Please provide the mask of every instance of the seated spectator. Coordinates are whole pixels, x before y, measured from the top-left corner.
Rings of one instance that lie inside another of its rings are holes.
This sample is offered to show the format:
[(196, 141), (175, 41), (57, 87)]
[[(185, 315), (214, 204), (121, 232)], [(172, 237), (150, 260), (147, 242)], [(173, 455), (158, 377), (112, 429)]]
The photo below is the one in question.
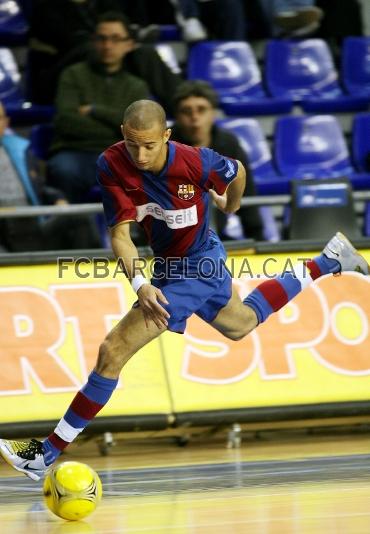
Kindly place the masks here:
[[(218, 102), (217, 95), (207, 82), (199, 81), (187, 81), (180, 85), (174, 96), (175, 122), (172, 128), (171, 139), (193, 146), (203, 146), (208, 147), (226, 156), (240, 160), (246, 169), (247, 173), (246, 196), (252, 196), (256, 194), (253, 178), (248, 169), (247, 157), (234, 134), (216, 125), (215, 121)], [(241, 222), (245, 237), (259, 240), (263, 239), (262, 226), (258, 208), (253, 206), (243, 208), (238, 212)], [(225, 234), (225, 229), (228, 221), (227, 216), (218, 210), (215, 210), (217, 229), (225, 239), (234, 236)]]
[(244, 40), (246, 36), (246, 24), (244, 10), (242, 0), (209, 0), (205, 1), (189, 0), (170, 0), (175, 10), (175, 18), (178, 24), (182, 29), (183, 39), (189, 43), (208, 39), (206, 37), (223, 40)]
[[(67, 249), (80, 248), (100, 248), (100, 241), (94, 225), (90, 217), (78, 216), (51, 216), (53, 217), (13, 218), (0, 218), (0, 251), (5, 252)], [(13, 133), (8, 129), (9, 121), (2, 104), (0, 102), (0, 207), (11, 207), (48, 204), (66, 204), (67, 201), (63, 193), (53, 188), (45, 186), (41, 173), (37, 172), (35, 164), (29, 151), (29, 141)]]
[(123, 11), (129, 18), (131, 22), (131, 28), (134, 33), (137, 40), (141, 43), (152, 43), (158, 41), (160, 37), (160, 28), (158, 24), (153, 23), (150, 7), (150, 0), (135, 0), (135, 3), (130, 0), (117, 0), (119, 1)]
[[(60, 74), (67, 66), (87, 59), (91, 48), (91, 41), (96, 28), (97, 21), (104, 13), (112, 11), (120, 12), (123, 16), (122, 5), (126, 4), (120, 0), (34, 0), (34, 6), (30, 32), (29, 79), (29, 93), (28, 98), (33, 102), (41, 104), (52, 104), (54, 100), (58, 81)], [(182, 80), (180, 76), (173, 73), (163, 61), (153, 46), (140, 44), (133, 41), (133, 45), (124, 58), (125, 68), (128, 72), (144, 79), (149, 86), (151, 94), (158, 100), (168, 113), (171, 112), (168, 95), (173, 93), (177, 86)], [(129, 20), (125, 19), (125, 26), (129, 26)]]
[(270, 32), (274, 35), (289, 37), (303, 37), (311, 35), (318, 30), (323, 16), (323, 11), (315, 5), (315, 0), (261, 0), (261, 4), (270, 20), (272, 28)]
[(65, 70), (60, 79), (56, 102), (57, 111), (55, 119), (55, 137), (51, 147), (52, 156), (49, 161), (48, 167), (50, 183), (64, 191), (69, 201), (75, 203), (86, 201), (88, 192), (96, 182), (95, 173), (95, 164), (98, 156), (105, 149), (121, 139), (120, 126), (124, 111), (133, 101), (149, 97), (149, 89), (145, 82), (139, 78), (128, 73), (124, 66), (124, 57), (134, 47), (125, 16), (111, 12), (102, 16), (97, 25), (94, 41), (95, 52), (90, 60), (74, 64)]

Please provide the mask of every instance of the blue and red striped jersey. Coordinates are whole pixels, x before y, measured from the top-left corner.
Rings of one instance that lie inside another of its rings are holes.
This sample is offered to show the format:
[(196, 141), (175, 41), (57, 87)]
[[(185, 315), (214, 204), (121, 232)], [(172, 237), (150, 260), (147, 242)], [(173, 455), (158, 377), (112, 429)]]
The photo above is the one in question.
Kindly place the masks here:
[(112, 227), (123, 222), (136, 220), (143, 228), (155, 255), (161, 257), (190, 255), (205, 246), (209, 236), (209, 189), (213, 188), (218, 194), (223, 194), (229, 183), (237, 176), (238, 166), (236, 160), (227, 158), (208, 148), (196, 148), (175, 142), (168, 141), (169, 152), (166, 165), (159, 174), (139, 170), (134, 165), (123, 140), (110, 147), (100, 155), (97, 164), (97, 178), (102, 190), (103, 203), (108, 226)]

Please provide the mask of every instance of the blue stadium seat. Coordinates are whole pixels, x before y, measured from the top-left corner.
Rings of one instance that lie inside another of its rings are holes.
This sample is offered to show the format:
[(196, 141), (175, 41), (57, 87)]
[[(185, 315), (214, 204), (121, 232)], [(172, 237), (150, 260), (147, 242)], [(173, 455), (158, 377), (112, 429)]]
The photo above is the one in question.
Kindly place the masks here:
[(4, 105), (13, 125), (22, 124), (33, 124), (36, 122), (45, 122), (50, 121), (54, 113), (53, 106), (36, 105), (25, 101), (20, 82), (21, 78), (17, 63), (11, 50), (7, 48), (0, 48), (0, 99)]
[(0, 0), (0, 46), (9, 46), (26, 44), (29, 30), (28, 24), (24, 16), (21, 8), (18, 2), (14, 0), (11, 1), (7, 0)]
[(354, 118), (352, 130), (352, 153), (353, 161), (356, 173), (352, 178), (352, 183), (356, 189), (370, 189), (370, 170), (369, 165), (366, 161), (368, 156), (370, 153), (370, 113), (362, 113), (355, 116)]
[(366, 204), (364, 218), (364, 230), (363, 232), (365, 236), (370, 236), (370, 202), (367, 202)]
[(352, 151), (354, 164), (358, 172), (366, 172), (368, 169), (368, 164), (366, 163), (366, 159), (370, 154), (370, 113), (362, 113), (356, 115), (354, 118), (352, 132)]
[[(357, 181), (360, 177), (363, 178), (364, 186), (360, 189), (370, 189), (370, 169), (367, 160), (370, 156), (370, 113), (361, 113), (354, 117), (352, 132), (352, 153), (354, 165), (358, 174), (356, 174)], [(365, 206), (364, 223), (364, 236), (370, 236), (370, 202), (367, 202)]]
[(328, 45), (322, 39), (307, 39), (302, 41), (292, 40), (272, 40), (267, 44), (266, 53), (266, 82), (271, 93), (276, 97), (288, 94), (293, 100), (301, 105), (305, 111), (312, 112), (360, 111), (368, 109), (369, 99), (363, 96), (345, 94), (338, 81), (338, 75)]
[(350, 176), (355, 172), (349, 160), (349, 154), (341, 127), (335, 117), (327, 115), (320, 115), (316, 116), (291, 116), (278, 119), (275, 126), (275, 159), (277, 167), (280, 173), (293, 179), (308, 178), (326, 178), (346, 176)]
[(21, 78), (19, 70), (12, 53), (8, 48), (0, 48), (0, 99), (4, 105), (10, 102), (20, 102), (22, 99), (22, 95), (20, 87), (20, 80)]
[[(273, 166), (270, 149), (263, 132), (257, 120), (244, 118), (234, 119), (218, 119), (217, 124), (222, 127), (230, 130), (237, 136), (241, 146), (246, 153), (251, 171), (255, 182), (257, 193), (262, 194), (270, 194), (279, 193), (289, 189), (289, 181), (284, 177), (278, 176)], [(273, 212), (270, 206), (261, 206), (259, 210), (263, 226), (263, 236), (265, 240), (272, 241), (278, 241), (281, 237)]]
[(281, 113), (288, 113), (292, 107), (292, 99), (284, 95), (272, 99), (265, 91), (262, 84), (260, 71), (253, 53), (249, 45), (244, 42), (208, 41), (194, 45), (190, 51), (188, 61), (188, 79), (202, 79), (208, 81), (218, 93), (221, 106), (228, 115), (257, 115)]
[(289, 179), (285, 176), (278, 174), (274, 166), (271, 153), (270, 148), (260, 125), (258, 121), (254, 119), (242, 118), (229, 118), (217, 120), (217, 123), (223, 127), (231, 130), (238, 138), (241, 146), (247, 155), (250, 167), (253, 173), (257, 191), (260, 194), (281, 194), (289, 192), (290, 183)]
[(343, 42), (341, 59), (342, 63), (341, 71), (343, 83), (347, 91), (352, 95), (367, 96), (370, 100), (370, 37), (347, 37)]

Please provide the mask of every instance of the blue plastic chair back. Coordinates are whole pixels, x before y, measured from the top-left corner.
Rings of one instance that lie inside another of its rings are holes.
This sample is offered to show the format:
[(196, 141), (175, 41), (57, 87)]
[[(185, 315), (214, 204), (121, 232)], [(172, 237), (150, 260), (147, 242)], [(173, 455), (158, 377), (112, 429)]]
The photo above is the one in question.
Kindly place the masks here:
[(25, 41), (29, 28), (26, 19), (18, 2), (14, 0), (11, 1), (7, 0), (0, 0), (0, 43), (8, 45), (22, 43)]
[(245, 42), (208, 41), (194, 45), (190, 50), (188, 62), (188, 79), (202, 79), (208, 81), (221, 96), (234, 96), (238, 95), (259, 96), (265, 96), (261, 83), (261, 74), (254, 55), (249, 45)]
[(22, 94), (20, 88), (20, 82), (21, 76), (16, 62), (12, 52), (7, 48), (0, 48), (0, 101), (5, 104), (19, 102), (22, 100)]
[(324, 178), (344, 176), (355, 172), (350, 163), (348, 150), (343, 133), (336, 118), (329, 115), (317, 115), (319, 116), (287, 117), (278, 119), (276, 123), (275, 136), (275, 162), (280, 172), (292, 178)]
[(344, 40), (342, 50), (342, 67), (341, 71), (343, 84), (348, 92), (353, 95), (368, 96), (370, 97), (370, 37), (349, 37)]
[(370, 236), (370, 202), (367, 202), (365, 207), (364, 220), (364, 235), (366, 236)]
[(324, 95), (334, 97), (343, 94), (338, 84), (338, 77), (329, 48), (322, 39), (308, 39), (303, 41), (285, 40), (272, 40), (267, 44), (266, 55), (266, 80), (268, 88), (272, 95), (277, 96), (290, 95), (294, 100), (299, 101), (307, 97)]
[(368, 171), (368, 165), (366, 161), (370, 154), (370, 112), (356, 115), (353, 122), (352, 137), (352, 148), (353, 160), (357, 171), (364, 172)]
[(250, 167), (254, 175), (264, 175), (275, 174), (272, 162), (272, 158), (271, 151), (261, 127), (258, 121), (254, 119), (244, 118), (229, 119), (222, 119), (217, 122), (220, 126), (230, 130), (237, 136), (240, 144), (246, 154), (247, 154)]

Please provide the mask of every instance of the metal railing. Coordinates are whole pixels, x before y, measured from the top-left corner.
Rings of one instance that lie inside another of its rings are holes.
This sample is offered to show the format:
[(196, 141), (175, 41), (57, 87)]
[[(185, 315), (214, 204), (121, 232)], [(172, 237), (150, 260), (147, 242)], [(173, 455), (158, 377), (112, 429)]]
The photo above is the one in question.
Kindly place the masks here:
[[(12, 218), (33, 217), (51, 215), (62, 215), (64, 216), (80, 214), (94, 214), (103, 212), (103, 207), (101, 203), (91, 203), (87, 204), (73, 204), (45, 206), (32, 206), (12, 207), (0, 208), (0, 219), (5, 218)], [(273, 195), (269, 196), (264, 196), (244, 197), (241, 202), (241, 207), (254, 206), (263, 206), (288, 205), (291, 201), (291, 195)], [(353, 197), (354, 201), (365, 201), (370, 200), (370, 190), (358, 191), (353, 192)]]

